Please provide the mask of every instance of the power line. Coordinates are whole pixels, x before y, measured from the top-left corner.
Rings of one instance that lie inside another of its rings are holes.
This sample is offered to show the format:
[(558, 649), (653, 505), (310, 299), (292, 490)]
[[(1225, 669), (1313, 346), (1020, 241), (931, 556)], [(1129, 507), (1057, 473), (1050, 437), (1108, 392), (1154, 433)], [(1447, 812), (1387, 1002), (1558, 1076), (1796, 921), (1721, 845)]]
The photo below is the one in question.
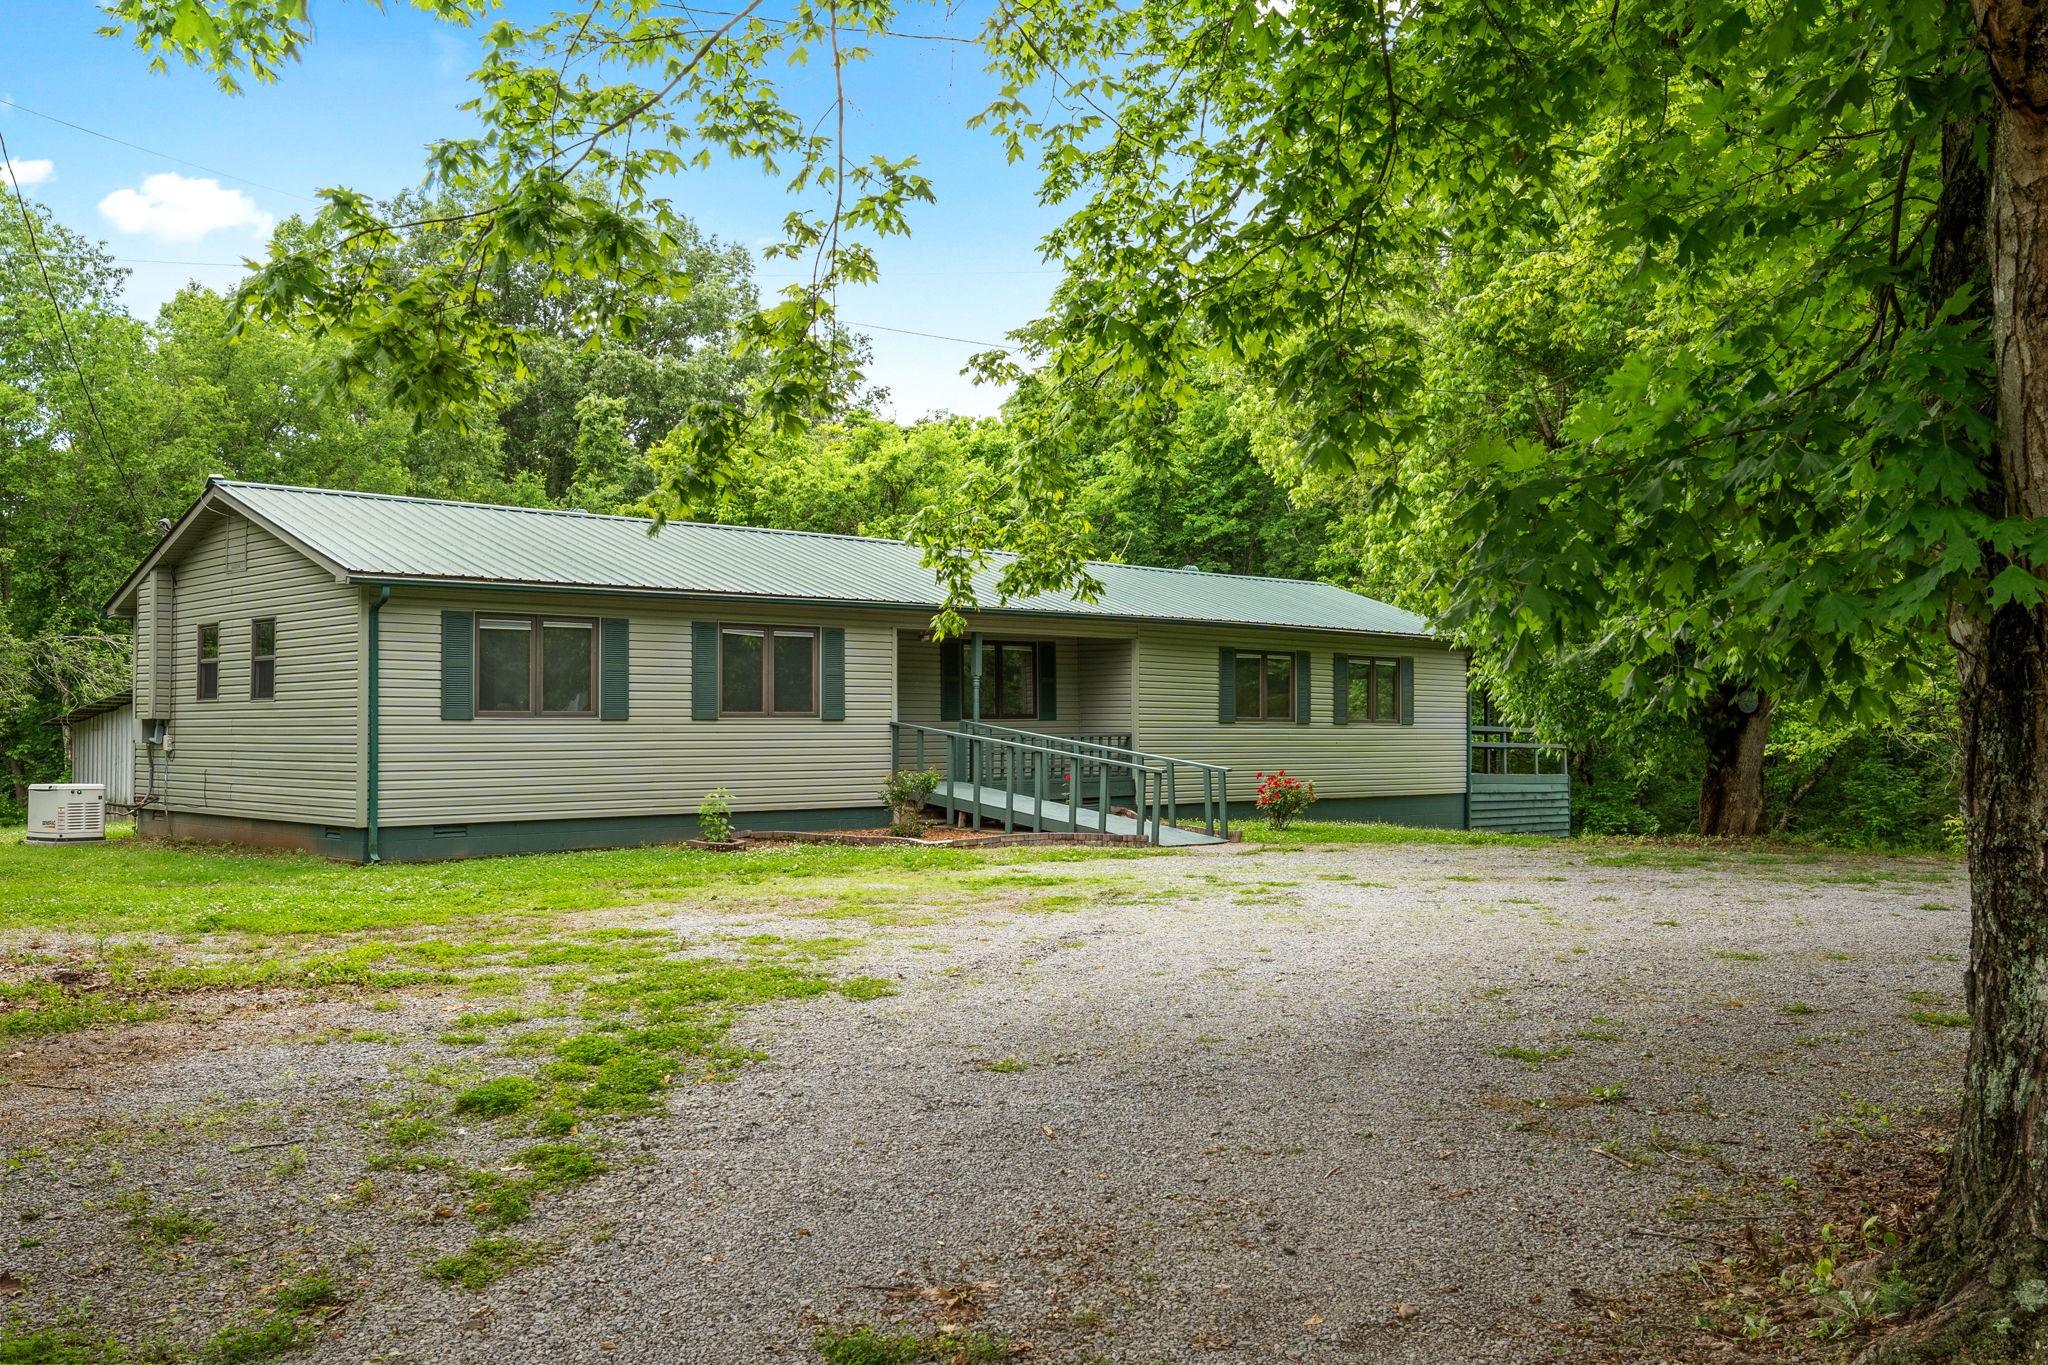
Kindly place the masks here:
[(13, 173), (11, 155), (5, 141), (4, 132), (0, 132), (0, 167), (7, 167), (7, 176), (46, 295), (53, 309), (65, 353), (79, 383), (105, 454), (122, 480), (132, 512), (146, 515), (131, 472), (116, 451), (106, 432), (92, 386), (85, 376), (74, 345), (64, 308), (51, 280), (35, 229), (34, 219), (28, 208), (18, 179)]
[(989, 348), (1009, 353), (1013, 348), (1005, 344), (905, 329), (844, 319), (845, 325), (862, 329), (887, 332)]
[(244, 184), (310, 203), (321, 203), (318, 199), (257, 181), (154, 149), (27, 107), (7, 98), (0, 97), (0, 104), (96, 138)]

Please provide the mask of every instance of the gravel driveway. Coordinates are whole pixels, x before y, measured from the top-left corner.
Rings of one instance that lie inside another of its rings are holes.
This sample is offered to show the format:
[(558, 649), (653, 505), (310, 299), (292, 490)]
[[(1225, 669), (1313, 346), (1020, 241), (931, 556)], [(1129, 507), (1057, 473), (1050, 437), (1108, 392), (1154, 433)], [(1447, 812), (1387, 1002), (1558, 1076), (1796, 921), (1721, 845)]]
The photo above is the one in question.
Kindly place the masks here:
[[(6, 1144), (48, 1158), (2, 1186), (10, 1215), (36, 1213), (36, 1245), (10, 1255), (32, 1317), (81, 1300), (112, 1327), (187, 1332), (247, 1301), (222, 1286), (284, 1252), (344, 1267), (352, 1288), (307, 1357), (324, 1361), (719, 1362), (815, 1358), (814, 1335), (863, 1323), (994, 1333), (1042, 1361), (1460, 1361), (1542, 1359), (1581, 1295), (1618, 1291), (1699, 1253), (1669, 1211), (1776, 1198), (1826, 1155), (1821, 1119), (1875, 1127), (1950, 1108), (1967, 1030), (1938, 1025), (1959, 1004), (1967, 890), (1951, 864), (1924, 861), (1421, 844), (1223, 851), (1116, 861), (992, 866), (988, 907), (819, 921), (810, 905), (652, 905), (611, 917), (705, 942), (720, 935), (855, 933), (848, 969), (895, 980), (897, 995), (870, 1001), (785, 1001), (747, 1013), (734, 1036), (766, 1055), (732, 1081), (670, 1091), (666, 1113), (613, 1126), (612, 1170), (547, 1202), (524, 1235), (551, 1239), (556, 1253), (475, 1293), (425, 1279), (417, 1266), (467, 1235), (398, 1185), (352, 1201), (365, 1153), (351, 1118), (363, 1096), (434, 1063), (433, 1043), (304, 1042), (309, 1027), (430, 1028), (445, 1005), (429, 993), (381, 1015), (348, 1003), (245, 1008), (199, 1025), (158, 1024), (18, 1045), (44, 1083), (0, 1089)], [(223, 1235), (150, 1265), (124, 1244), (107, 1192), (126, 1181), (204, 1206)], [(240, 1116), (268, 1115), (285, 1135), (255, 1150)], [(303, 1172), (273, 1170), (288, 1142), (303, 1152)]]

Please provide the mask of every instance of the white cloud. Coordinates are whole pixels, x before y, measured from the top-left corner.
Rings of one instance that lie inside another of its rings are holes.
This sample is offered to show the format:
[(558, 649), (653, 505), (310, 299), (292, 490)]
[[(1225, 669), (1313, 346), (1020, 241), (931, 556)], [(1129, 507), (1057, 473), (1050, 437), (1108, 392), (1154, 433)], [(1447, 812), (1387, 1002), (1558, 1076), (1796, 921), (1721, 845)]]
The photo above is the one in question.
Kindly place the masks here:
[(215, 179), (160, 172), (144, 178), (140, 189), (122, 188), (105, 197), (98, 206), (103, 216), (121, 231), (148, 235), (169, 241), (195, 241), (219, 229), (246, 228), (259, 235), (268, 233), (275, 223), (274, 215), (261, 211), (250, 197), (239, 190), (223, 189)]
[(53, 163), (46, 159), (25, 159), (17, 161), (0, 161), (0, 175), (21, 188), (41, 184), (51, 179), (53, 175)]

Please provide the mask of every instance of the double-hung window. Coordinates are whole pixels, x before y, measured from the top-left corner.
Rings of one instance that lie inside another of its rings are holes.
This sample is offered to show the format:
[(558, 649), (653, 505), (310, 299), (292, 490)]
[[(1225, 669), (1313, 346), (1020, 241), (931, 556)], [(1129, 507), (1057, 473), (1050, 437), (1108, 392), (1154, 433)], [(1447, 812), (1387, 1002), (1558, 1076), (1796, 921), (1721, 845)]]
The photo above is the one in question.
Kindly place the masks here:
[(720, 627), (720, 714), (727, 716), (814, 716), (818, 714), (818, 631), (807, 627), (724, 625)]
[(1239, 720), (1293, 720), (1295, 699), (1294, 656), (1288, 653), (1239, 652), (1234, 656), (1235, 714)]
[(1349, 688), (1348, 715), (1353, 722), (1401, 723), (1398, 661), (1391, 659), (1354, 657), (1349, 660)]
[(217, 622), (199, 625), (197, 632), (196, 667), (196, 698), (202, 700), (218, 699), (219, 694), (220, 662), (220, 627)]
[(1037, 663), (1038, 646), (1032, 643), (985, 641), (982, 647), (982, 665), (979, 714), (983, 720), (1037, 719), (1039, 715)]
[(596, 622), (588, 619), (540, 616), (480, 615), (477, 619), (477, 713), (481, 716), (595, 716)]
[(251, 648), (250, 699), (255, 700), (275, 699), (276, 677), (276, 618), (256, 618), (251, 623)]

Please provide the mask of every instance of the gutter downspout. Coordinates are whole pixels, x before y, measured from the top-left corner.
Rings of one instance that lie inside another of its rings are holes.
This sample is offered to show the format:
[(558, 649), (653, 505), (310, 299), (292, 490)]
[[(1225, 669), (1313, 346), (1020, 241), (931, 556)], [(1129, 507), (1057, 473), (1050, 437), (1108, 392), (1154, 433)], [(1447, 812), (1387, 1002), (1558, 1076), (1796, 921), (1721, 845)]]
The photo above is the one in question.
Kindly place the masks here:
[(374, 864), (380, 861), (379, 835), (380, 739), (380, 611), (389, 602), (391, 589), (385, 584), (370, 604), (368, 632), (366, 837), (366, 862)]

